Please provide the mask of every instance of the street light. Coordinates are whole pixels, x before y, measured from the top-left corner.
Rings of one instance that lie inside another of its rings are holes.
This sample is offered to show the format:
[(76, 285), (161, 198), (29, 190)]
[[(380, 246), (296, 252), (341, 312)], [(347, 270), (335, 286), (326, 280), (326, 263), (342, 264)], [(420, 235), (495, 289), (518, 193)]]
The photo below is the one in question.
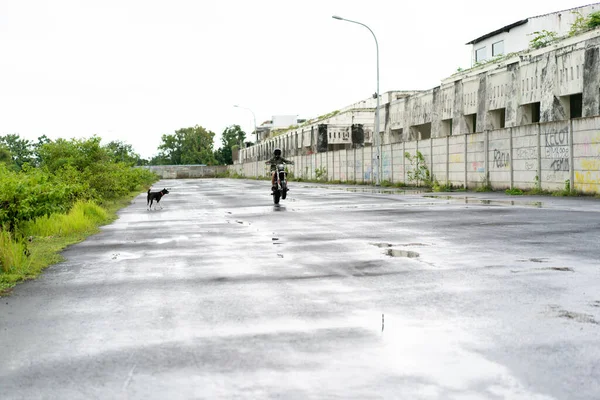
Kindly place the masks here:
[(377, 152), (377, 185), (381, 184), (380, 170), (381, 171), (380, 165), (381, 161), (381, 141), (379, 128), (380, 124), (379, 111), (380, 106), (379, 93), (379, 52), (377, 39), (373, 31), (366, 25), (360, 22), (355, 21), (343, 18), (339, 16), (334, 15), (332, 18), (357, 24), (361, 25), (365, 27), (370, 31), (373, 36), (375, 40), (376, 48), (377, 64), (377, 86), (375, 95), (377, 100), (376, 102), (375, 121), (375, 131), (374, 139), (377, 140), (376, 146)]
[[(237, 105), (234, 105), (234, 107), (239, 108), (245, 109), (251, 112), (253, 116), (254, 125), (254, 129), (256, 136), (256, 142), (254, 146), (258, 146), (258, 132), (256, 126), (256, 118), (254, 113), (251, 109)], [(259, 150), (258, 147), (256, 147), (256, 176), (257, 180), (259, 178), (258, 165)]]

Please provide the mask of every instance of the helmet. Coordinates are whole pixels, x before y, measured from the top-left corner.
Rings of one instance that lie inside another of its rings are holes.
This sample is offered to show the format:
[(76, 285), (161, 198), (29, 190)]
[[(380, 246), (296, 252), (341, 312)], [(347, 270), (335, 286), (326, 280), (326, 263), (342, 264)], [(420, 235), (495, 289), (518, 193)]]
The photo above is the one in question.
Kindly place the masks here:
[(275, 148), (273, 152), (274, 155), (277, 156), (281, 156), (281, 149), (277, 148)]

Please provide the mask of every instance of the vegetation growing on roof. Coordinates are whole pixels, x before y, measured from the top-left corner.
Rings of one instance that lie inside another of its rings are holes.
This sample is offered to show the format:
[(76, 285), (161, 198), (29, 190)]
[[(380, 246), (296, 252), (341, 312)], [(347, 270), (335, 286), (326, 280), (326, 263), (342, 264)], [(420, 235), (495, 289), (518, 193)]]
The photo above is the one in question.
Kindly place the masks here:
[(533, 36), (533, 38), (530, 42), (530, 47), (534, 49), (539, 49), (547, 46), (551, 43), (557, 40), (558, 34), (553, 31), (542, 30), (540, 31), (535, 31), (527, 36)]
[(600, 12), (595, 12), (590, 14), (586, 17), (580, 12), (575, 12), (574, 10), (573, 14), (577, 17), (571, 27), (569, 33), (569, 37), (571, 37), (590, 30), (594, 29), (600, 25)]

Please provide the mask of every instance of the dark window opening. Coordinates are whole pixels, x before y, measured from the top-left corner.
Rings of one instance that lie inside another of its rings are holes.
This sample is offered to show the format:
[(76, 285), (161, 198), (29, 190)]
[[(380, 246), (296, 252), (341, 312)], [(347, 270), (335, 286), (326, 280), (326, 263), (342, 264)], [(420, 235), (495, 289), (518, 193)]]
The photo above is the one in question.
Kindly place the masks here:
[(497, 129), (501, 129), (505, 127), (506, 113), (506, 109), (504, 108), (500, 108), (502, 109), (493, 110), (489, 112), (490, 121), (491, 129), (493, 130)]
[(540, 118), (541, 112), (540, 113), (541, 108), (541, 104), (540, 102), (536, 102), (531, 104), (532, 113), (532, 117), (531, 119), (532, 123), (538, 123), (540, 122)]
[(399, 128), (401, 129), (393, 129), (391, 130), (392, 138), (392, 143), (402, 142), (400, 141), (402, 141), (403, 129), (404, 128)]
[(431, 123), (424, 123), (426, 124), (412, 126), (410, 127), (411, 135), (412, 137), (417, 139), (418, 140), (422, 140), (431, 138)]
[(581, 118), (582, 116), (582, 95), (583, 94), (579, 93), (577, 94), (571, 95), (569, 100), (570, 102), (570, 113), (569, 118)]
[(521, 106), (523, 115), (521, 122), (524, 126), (525, 124), (540, 123), (540, 102), (533, 103), (527, 104)]
[(474, 114), (466, 115), (464, 116), (466, 125), (467, 132), (465, 133), (475, 133), (477, 130), (477, 115), (475, 112)]
[(445, 119), (447, 120), (442, 120), (441, 131), (442, 136), (451, 136), (452, 134), (453, 125), (452, 124), (452, 119)]

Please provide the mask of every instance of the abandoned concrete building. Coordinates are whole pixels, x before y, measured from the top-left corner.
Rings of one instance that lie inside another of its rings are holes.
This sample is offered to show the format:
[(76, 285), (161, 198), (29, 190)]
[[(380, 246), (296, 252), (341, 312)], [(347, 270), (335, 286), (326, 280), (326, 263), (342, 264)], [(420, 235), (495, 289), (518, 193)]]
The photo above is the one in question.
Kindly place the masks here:
[[(380, 137), (382, 146), (461, 136), (469, 136), (477, 133), (490, 132), (525, 126), (600, 116), (600, 27), (567, 34), (573, 23), (565, 22), (572, 12), (585, 13), (597, 12), (600, 8), (600, 2), (592, 5), (523, 20), (518, 25), (502, 28), (468, 43), (473, 47), (473, 56), (478, 62), (470, 69), (458, 72), (442, 81), (440, 86), (425, 91), (391, 91), (380, 95)], [(274, 137), (269, 137), (257, 145), (241, 150), (239, 162), (243, 164), (267, 158), (275, 147), (283, 148), (287, 157), (299, 156), (369, 147), (373, 144), (376, 99), (366, 99), (342, 109), (293, 127)], [(538, 49), (532, 47), (531, 29), (551, 29), (556, 20), (560, 20), (560, 32), (568, 32), (563, 37), (554, 37)], [(492, 58), (486, 61), (477, 51), (483, 47), (491, 49)], [(444, 174), (447, 181), (457, 181), (451, 175), (452, 166), (448, 165)], [(500, 40), (504, 51), (511, 51), (505, 55), (498, 55)], [(432, 151), (429, 160), (432, 165), (436, 163)], [(458, 179), (466, 185), (470, 178)], [(360, 160), (368, 160), (371, 156), (365, 154)], [(392, 174), (388, 178), (395, 180), (401, 179)], [(481, 161), (489, 159), (487, 154), (481, 156)], [(248, 168), (246, 174), (257, 174)], [(400, 161), (389, 160), (390, 166)], [(446, 163), (451, 158), (446, 151)], [(528, 42), (529, 47), (518, 49)], [(570, 165), (571, 177), (575, 173)]]

